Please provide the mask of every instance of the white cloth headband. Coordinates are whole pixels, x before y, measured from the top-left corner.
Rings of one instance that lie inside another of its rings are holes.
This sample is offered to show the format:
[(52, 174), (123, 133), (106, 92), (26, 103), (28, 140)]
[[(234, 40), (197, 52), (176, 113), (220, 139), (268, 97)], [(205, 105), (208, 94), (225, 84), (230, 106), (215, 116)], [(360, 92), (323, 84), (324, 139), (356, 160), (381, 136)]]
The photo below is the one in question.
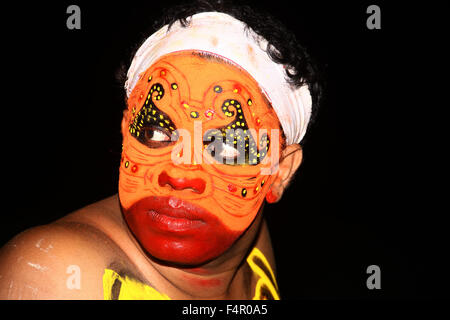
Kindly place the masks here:
[(300, 88), (294, 88), (286, 81), (287, 77), (284, 66), (271, 60), (266, 51), (268, 42), (249, 29), (246, 29), (244, 23), (227, 14), (216, 12), (203, 12), (192, 16), (188, 27), (183, 27), (179, 21), (173, 24), (169, 31), (167, 25), (153, 34), (144, 42), (135, 55), (128, 71), (125, 86), (128, 97), (139, 80), (139, 75), (144, 72), (161, 56), (174, 52), (184, 50), (193, 50), (206, 51), (224, 57), (248, 72), (256, 81), (272, 105), (278, 117), (285, 135), (287, 144), (299, 143), (305, 134), (310, 119), (312, 102), (310, 93), (306, 84)]

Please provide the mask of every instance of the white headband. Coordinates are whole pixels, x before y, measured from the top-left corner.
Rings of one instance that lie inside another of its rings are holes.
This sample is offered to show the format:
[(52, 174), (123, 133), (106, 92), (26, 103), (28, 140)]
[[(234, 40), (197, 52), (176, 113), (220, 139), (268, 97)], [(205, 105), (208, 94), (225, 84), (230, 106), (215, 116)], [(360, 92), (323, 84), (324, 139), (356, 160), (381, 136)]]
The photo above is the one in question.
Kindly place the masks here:
[(128, 71), (125, 86), (128, 97), (139, 80), (139, 75), (144, 72), (161, 56), (174, 52), (184, 50), (197, 50), (210, 52), (224, 57), (248, 72), (256, 81), (274, 108), (282, 127), (288, 144), (299, 143), (305, 134), (310, 119), (312, 102), (310, 93), (306, 84), (300, 88), (293, 88), (286, 80), (286, 75), (284, 66), (271, 60), (266, 51), (268, 45), (267, 41), (250, 30), (245, 28), (245, 24), (227, 14), (216, 12), (203, 12), (192, 16), (188, 27), (184, 27), (177, 20), (168, 31), (167, 24), (148, 38), (138, 50)]

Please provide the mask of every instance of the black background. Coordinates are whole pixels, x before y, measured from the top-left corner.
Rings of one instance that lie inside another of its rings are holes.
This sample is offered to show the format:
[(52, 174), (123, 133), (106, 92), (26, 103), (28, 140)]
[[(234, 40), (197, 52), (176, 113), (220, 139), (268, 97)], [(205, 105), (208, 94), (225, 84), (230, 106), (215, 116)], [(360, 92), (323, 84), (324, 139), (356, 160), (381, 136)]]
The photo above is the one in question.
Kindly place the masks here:
[[(334, 3), (303, 1), (242, 1), (271, 13), (286, 24), (322, 66), (327, 83), (324, 102), (315, 125), (309, 133), (304, 146), (304, 161), (293, 183), (278, 204), (266, 206), (265, 213), (269, 222), (276, 258), (282, 298), (419, 298), (442, 297), (445, 289), (446, 267), (441, 257), (445, 256), (443, 210), (433, 199), (441, 198), (441, 193), (432, 193), (435, 174), (428, 160), (435, 155), (433, 140), (424, 137), (434, 112), (439, 104), (430, 88), (429, 72), (434, 56), (430, 46), (433, 35), (441, 42), (433, 15), (443, 9), (436, 5), (420, 7), (404, 2), (395, 6), (381, 3), (382, 30), (366, 29), (366, 9), (372, 2), (338, 2)], [(4, 194), (0, 236), (0, 246), (26, 228), (54, 221), (72, 211), (116, 193), (121, 145), (120, 122), (124, 106), (122, 87), (114, 78), (121, 62), (128, 62), (131, 48), (146, 35), (153, 22), (173, 1), (137, 3), (131, 2), (114, 3), (62, 2), (58, 4), (17, 4), (2, 13), (10, 18), (3, 28), (3, 134), (2, 161)], [(81, 30), (68, 30), (66, 9), (71, 3), (81, 6)], [(366, 268), (373, 263), (381, 268), (381, 290), (368, 290)]]

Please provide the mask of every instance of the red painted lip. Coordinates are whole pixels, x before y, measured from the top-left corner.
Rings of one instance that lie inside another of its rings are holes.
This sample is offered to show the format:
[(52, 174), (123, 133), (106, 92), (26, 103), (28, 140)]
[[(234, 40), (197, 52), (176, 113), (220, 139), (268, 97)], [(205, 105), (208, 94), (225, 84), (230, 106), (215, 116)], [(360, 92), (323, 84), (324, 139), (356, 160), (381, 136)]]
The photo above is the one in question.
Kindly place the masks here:
[(219, 256), (229, 248), (234, 243), (241, 233), (237, 231), (231, 231), (214, 215), (207, 210), (191, 203), (171, 196), (167, 197), (150, 196), (140, 200), (127, 209), (122, 208), (125, 220), (130, 229), (142, 247), (152, 256), (160, 260), (185, 265), (198, 266)]
[(145, 222), (147, 226), (155, 231), (182, 234), (188, 234), (194, 232), (200, 228), (207, 227), (209, 221), (213, 220), (213, 215), (207, 211), (189, 202), (173, 197), (149, 197), (139, 202), (135, 212), (139, 214)]

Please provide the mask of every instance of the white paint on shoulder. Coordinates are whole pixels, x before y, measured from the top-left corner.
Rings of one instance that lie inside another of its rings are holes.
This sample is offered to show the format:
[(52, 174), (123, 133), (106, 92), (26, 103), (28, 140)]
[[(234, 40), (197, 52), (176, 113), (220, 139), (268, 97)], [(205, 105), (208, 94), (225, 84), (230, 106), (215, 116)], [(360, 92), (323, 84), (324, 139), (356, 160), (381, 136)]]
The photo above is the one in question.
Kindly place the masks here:
[(46, 272), (44, 271), (48, 270), (48, 267), (44, 266), (42, 266), (36, 263), (28, 262), (27, 264), (32, 267), (42, 272)]

